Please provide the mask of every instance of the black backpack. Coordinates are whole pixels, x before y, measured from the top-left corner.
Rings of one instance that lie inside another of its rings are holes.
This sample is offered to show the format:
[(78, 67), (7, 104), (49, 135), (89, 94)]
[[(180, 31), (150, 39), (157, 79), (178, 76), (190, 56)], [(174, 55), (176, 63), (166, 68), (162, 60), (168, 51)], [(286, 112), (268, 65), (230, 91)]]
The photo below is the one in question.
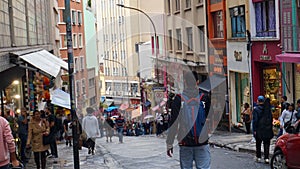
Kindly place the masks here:
[[(262, 110), (260, 110), (260, 113), (258, 114), (259, 118), (257, 132), (257, 137), (261, 139), (262, 140), (268, 140), (272, 139), (274, 135), (273, 130), (272, 120), (273, 121), (271, 110), (270, 100), (271, 99), (267, 98), (264, 103)], [(257, 107), (258, 109), (262, 109), (260, 108), (262, 107)]]

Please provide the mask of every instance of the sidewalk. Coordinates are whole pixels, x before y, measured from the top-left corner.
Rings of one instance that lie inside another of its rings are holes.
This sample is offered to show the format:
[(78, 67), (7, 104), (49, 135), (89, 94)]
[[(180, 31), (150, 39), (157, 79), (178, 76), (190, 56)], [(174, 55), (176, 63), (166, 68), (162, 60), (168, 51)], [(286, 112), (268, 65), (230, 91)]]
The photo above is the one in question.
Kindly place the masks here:
[[(71, 147), (67, 146), (63, 143), (57, 145), (58, 151), (58, 158), (47, 158), (47, 162), (46, 167), (48, 169), (73, 169), (74, 167), (73, 152), (73, 147)], [(98, 169), (107, 169), (109, 168), (106, 163), (107, 163), (104, 159), (109, 160), (109, 158), (105, 156), (101, 150), (101, 146), (100, 148), (97, 144), (97, 149), (95, 155), (89, 155), (88, 152), (87, 148), (82, 148), (82, 150), (79, 150), (79, 154), (80, 164), (81, 168), (86, 168), (93, 169), (97, 168)], [(32, 152), (31, 158), (26, 166), (26, 169), (32, 169), (36, 168), (36, 166), (34, 160), (34, 156)]]
[[(242, 133), (238, 133), (222, 131), (215, 131), (213, 135), (211, 136), (210, 140), (210, 144), (218, 147), (222, 147), (230, 149), (235, 151), (242, 152), (246, 152), (255, 153), (256, 151), (256, 144), (254, 143), (250, 143), (250, 142), (252, 138), (252, 134), (247, 135), (247, 134)], [(273, 154), (275, 142), (275, 138), (271, 140), (270, 152), (270, 156), (274, 155)], [(263, 143), (262, 145), (262, 154), (263, 152)]]

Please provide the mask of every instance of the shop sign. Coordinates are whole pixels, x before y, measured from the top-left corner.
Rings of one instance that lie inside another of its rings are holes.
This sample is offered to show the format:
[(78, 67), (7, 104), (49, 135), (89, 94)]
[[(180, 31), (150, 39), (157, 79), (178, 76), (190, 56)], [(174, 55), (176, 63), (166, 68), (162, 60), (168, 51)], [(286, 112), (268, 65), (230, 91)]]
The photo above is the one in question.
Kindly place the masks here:
[(271, 61), (272, 59), (272, 57), (268, 55), (268, 52), (267, 45), (265, 42), (263, 45), (263, 50), (262, 51), (263, 55), (260, 55), (260, 60), (265, 61)]
[(267, 55), (260, 55), (260, 60), (265, 61), (271, 61), (272, 59), (272, 57)]
[(234, 54), (234, 56), (237, 62), (238, 61), (242, 61), (242, 52), (240, 51), (236, 51), (235, 49)]

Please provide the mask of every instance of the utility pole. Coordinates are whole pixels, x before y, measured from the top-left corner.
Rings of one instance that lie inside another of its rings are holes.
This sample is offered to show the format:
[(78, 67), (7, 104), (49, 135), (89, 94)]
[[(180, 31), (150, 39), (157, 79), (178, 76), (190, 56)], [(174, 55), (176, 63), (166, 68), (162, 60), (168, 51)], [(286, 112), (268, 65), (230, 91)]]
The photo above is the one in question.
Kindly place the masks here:
[(68, 65), (69, 83), (70, 99), (72, 123), (72, 127), (73, 145), (73, 151), (74, 169), (78, 169), (80, 168), (79, 159), (79, 135), (78, 131), (79, 123), (77, 115), (75, 111), (75, 101), (73, 96), (75, 96), (74, 83), (74, 70), (73, 53), (72, 34), (71, 15), (70, 4), (70, 0), (65, 0), (64, 20), (66, 24), (67, 45), (68, 61)]

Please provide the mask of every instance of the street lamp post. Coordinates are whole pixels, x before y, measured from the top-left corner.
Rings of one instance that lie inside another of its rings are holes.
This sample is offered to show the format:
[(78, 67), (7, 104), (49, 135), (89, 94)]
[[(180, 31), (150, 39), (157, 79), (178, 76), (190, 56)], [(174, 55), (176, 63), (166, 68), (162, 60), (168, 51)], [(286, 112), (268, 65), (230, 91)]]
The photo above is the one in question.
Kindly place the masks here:
[(70, 1), (71, 0), (65, 0), (64, 20), (66, 23), (67, 44), (68, 62), (69, 83), (71, 112), (72, 120), (72, 126), (73, 146), (73, 153), (74, 165), (74, 169), (78, 169), (80, 168), (79, 159), (79, 134), (77, 128), (79, 127), (77, 113), (76, 115), (75, 108), (75, 102), (74, 95), (75, 97), (74, 80), (74, 70), (73, 53), (72, 34), (71, 16)]
[(157, 80), (157, 83), (159, 83), (159, 78), (158, 63), (158, 44), (157, 33), (156, 28), (153, 21), (148, 14), (147, 14), (143, 11), (137, 8), (126, 6), (122, 4), (115, 4), (120, 7), (129, 9), (134, 10), (140, 12), (146, 16), (150, 21), (154, 30), (154, 41), (156, 45), (155, 46), (155, 51), (156, 63), (156, 67), (155, 71)]
[[(121, 65), (121, 66), (124, 70), (125, 67), (126, 79), (126, 80), (127, 90), (129, 86), (128, 81), (128, 75), (126, 67), (120, 62), (115, 60), (112, 60), (104, 58), (103, 60), (110, 61), (118, 64)], [(124, 98), (125, 97), (121, 98), (124, 99)], [(129, 98), (129, 93), (128, 96)], [(129, 105), (129, 102), (128, 103)]]

